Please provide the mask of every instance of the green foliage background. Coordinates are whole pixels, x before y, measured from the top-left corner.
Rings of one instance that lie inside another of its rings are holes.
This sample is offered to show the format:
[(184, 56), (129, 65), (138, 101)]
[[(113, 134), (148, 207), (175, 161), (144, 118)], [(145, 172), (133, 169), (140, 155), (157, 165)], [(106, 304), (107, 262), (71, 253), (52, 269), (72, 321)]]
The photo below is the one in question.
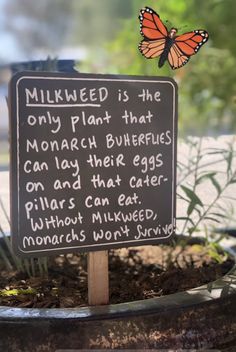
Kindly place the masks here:
[[(180, 134), (206, 135), (233, 133), (236, 125), (236, 72), (235, 68), (236, 44), (234, 35), (236, 31), (236, 23), (234, 15), (236, 11), (236, 0), (159, 0), (130, 0), (129, 5), (129, 10), (125, 17), (119, 21), (119, 30), (116, 36), (105, 45), (95, 49), (91, 57), (91, 66), (87, 63), (84, 69), (88, 71), (96, 71), (107, 73), (170, 76), (176, 80), (179, 86), (179, 126)], [(138, 18), (139, 10), (145, 6), (149, 6), (157, 11), (169, 29), (172, 25), (179, 29), (179, 33), (189, 31), (193, 29), (205, 29), (209, 32), (210, 38), (208, 42), (196, 56), (192, 57), (189, 63), (181, 69), (174, 71), (167, 64), (160, 70), (157, 66), (157, 59), (147, 60), (137, 51), (138, 44), (142, 38), (139, 32), (139, 23)]]
[[(202, 135), (229, 134), (235, 133), (236, 121), (236, 72), (235, 67), (236, 59), (236, 42), (235, 38), (236, 28), (236, 0), (230, 0), (75, 0), (43, 0), (36, 2), (29, 0), (13, 0), (5, 2), (4, 12), (5, 16), (4, 27), (13, 34), (19, 47), (28, 56), (40, 49), (52, 57), (60, 58), (60, 49), (65, 47), (79, 48), (83, 47), (91, 54), (84, 62), (78, 64), (79, 71), (123, 74), (169, 76), (174, 77), (179, 86), (179, 128), (180, 134)], [(157, 11), (169, 29), (172, 25), (179, 29), (179, 33), (202, 28), (209, 32), (210, 38), (197, 55), (191, 58), (190, 62), (181, 69), (172, 72), (167, 63), (161, 70), (157, 66), (157, 59), (147, 60), (138, 52), (138, 44), (142, 38), (139, 32), (139, 23), (138, 16), (140, 9), (146, 5)]]

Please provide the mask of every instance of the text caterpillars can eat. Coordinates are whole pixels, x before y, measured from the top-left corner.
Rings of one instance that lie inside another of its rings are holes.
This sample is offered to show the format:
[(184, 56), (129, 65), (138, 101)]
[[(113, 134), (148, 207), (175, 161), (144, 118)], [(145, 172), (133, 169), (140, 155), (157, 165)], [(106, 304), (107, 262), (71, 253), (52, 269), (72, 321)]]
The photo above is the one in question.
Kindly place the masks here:
[(13, 76), (9, 88), (11, 132), (11, 217), (14, 252), (22, 256), (36, 256), (77, 251), (105, 250), (110, 248), (157, 244), (170, 238), (175, 228), (175, 212), (177, 113), (177, 87), (173, 79), (160, 77), (126, 76), (83, 74), (69, 74), (42, 72), (25, 72)]

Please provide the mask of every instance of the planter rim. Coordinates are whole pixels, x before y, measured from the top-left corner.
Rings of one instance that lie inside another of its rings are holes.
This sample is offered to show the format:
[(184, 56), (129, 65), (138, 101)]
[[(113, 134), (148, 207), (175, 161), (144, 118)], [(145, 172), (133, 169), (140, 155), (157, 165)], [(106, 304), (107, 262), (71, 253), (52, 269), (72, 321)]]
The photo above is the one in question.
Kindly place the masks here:
[[(3, 306), (0, 306), (0, 320), (10, 321), (45, 320), (55, 320), (74, 319), (83, 321), (90, 320), (109, 319), (127, 316), (143, 315), (157, 313), (174, 310), (182, 308), (182, 309), (201, 304), (207, 304), (218, 299), (223, 299), (234, 295), (236, 300), (236, 262), (233, 267), (226, 275), (214, 281), (196, 288), (172, 294), (150, 299), (101, 306), (97, 306), (74, 308), (19, 308)], [(236, 245), (236, 240), (234, 240), (230, 247), (227, 247), (227, 250), (236, 257), (235, 247)]]

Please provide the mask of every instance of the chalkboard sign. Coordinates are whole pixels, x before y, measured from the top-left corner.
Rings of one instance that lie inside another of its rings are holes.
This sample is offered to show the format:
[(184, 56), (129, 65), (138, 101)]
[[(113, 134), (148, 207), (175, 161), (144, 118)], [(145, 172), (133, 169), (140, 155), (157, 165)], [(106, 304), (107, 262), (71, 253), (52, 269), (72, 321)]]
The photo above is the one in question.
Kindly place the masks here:
[(77, 251), (89, 251), (148, 244), (156, 244), (167, 239), (174, 233), (175, 225), (176, 126), (177, 122), (177, 86), (172, 79), (161, 77), (123, 76), (83, 74), (32, 72), (24, 72), (14, 76), (10, 84), (11, 154), (11, 213), (13, 244), (15, 252), (22, 256), (36, 256)]

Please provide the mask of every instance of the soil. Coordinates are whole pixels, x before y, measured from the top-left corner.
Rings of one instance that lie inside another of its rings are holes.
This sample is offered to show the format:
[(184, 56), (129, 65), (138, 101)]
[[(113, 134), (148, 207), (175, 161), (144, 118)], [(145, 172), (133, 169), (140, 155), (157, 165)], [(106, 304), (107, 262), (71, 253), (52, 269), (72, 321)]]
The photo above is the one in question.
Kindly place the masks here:
[[(147, 246), (109, 251), (110, 304), (152, 298), (197, 287), (215, 280), (228, 272), (235, 262), (223, 253), (218, 254), (217, 261), (208, 248), (201, 245), (197, 244), (183, 247), (179, 245), (174, 247), (168, 246)], [(44, 277), (29, 277), (24, 273), (0, 270), (0, 305), (15, 307), (34, 308), (80, 307), (87, 306), (87, 283), (86, 254), (68, 254), (49, 259), (48, 268), (48, 275)]]

